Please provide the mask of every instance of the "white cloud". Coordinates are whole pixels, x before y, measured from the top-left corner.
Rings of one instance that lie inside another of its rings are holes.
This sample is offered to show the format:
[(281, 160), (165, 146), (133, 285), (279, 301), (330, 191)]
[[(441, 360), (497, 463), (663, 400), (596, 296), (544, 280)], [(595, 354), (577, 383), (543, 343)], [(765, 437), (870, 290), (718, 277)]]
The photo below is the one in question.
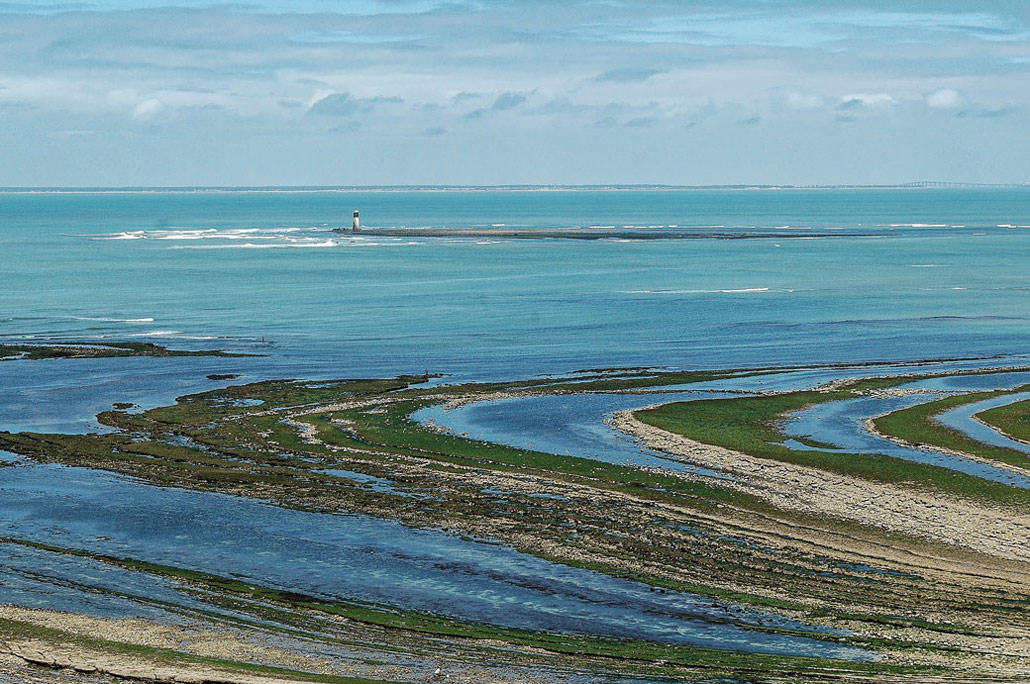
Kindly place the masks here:
[(873, 94), (859, 93), (844, 96), (840, 98), (839, 109), (848, 110), (871, 108), (883, 108), (892, 107), (898, 104), (897, 99), (886, 93), (877, 93)]
[(963, 105), (964, 99), (958, 91), (946, 88), (940, 89), (926, 96), (925, 101), (931, 108), (938, 109), (954, 109)]
[(140, 120), (150, 120), (156, 116), (165, 109), (165, 104), (160, 100), (156, 98), (150, 98), (137, 104), (133, 109), (131, 114), (133, 118)]

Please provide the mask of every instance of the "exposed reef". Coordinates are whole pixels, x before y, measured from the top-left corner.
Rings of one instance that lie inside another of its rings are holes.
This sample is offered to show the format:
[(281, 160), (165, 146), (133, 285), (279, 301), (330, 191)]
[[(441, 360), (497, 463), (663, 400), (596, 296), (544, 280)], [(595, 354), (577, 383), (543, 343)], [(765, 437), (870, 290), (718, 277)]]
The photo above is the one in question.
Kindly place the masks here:
[(136, 342), (58, 342), (53, 343), (38, 343), (0, 344), (0, 361), (23, 360), (102, 358), (139, 356), (158, 357), (208, 356), (213, 357), (247, 357), (256, 355), (216, 350), (176, 350), (152, 343)]
[[(1030, 533), (1030, 492), (929, 465), (878, 455), (789, 450), (780, 427), (791, 412), (814, 403), (891, 390), (924, 374), (842, 381), (812, 391), (705, 400), (615, 415), (613, 424), (656, 448), (730, 476), (723, 479), (552, 454), (474, 440), (413, 422), (410, 414), (427, 405), (459, 405), (505, 397), (594, 392), (646, 392), (698, 382), (756, 377), (785, 370), (768, 368), (698, 371), (635, 368), (585, 371), (569, 377), (455, 385), (428, 385), (426, 376), (319, 381), (270, 380), (180, 397), (174, 405), (138, 412), (106, 411), (97, 420), (114, 431), (102, 434), (0, 433), (0, 448), (37, 461), (108, 470), (159, 485), (245, 495), (289, 507), (331, 513), (360, 513), (502, 544), (551, 561), (645, 583), (654, 591), (688, 592), (746, 610), (760, 610), (822, 628), (806, 637), (878, 655), (874, 662), (739, 652), (591, 635), (526, 631), (397, 608), (326, 599), (226, 576), (12, 538), (0, 541), (43, 552), (78, 557), (175, 581), (236, 610), (231, 626), (224, 615), (192, 614), (208, 631), (234, 629), (232, 662), (215, 662), (222, 682), (277, 677), (292, 681), (428, 681), (437, 662), (457, 681), (603, 681), (609, 673), (667, 681), (730, 679), (736, 681), (1021, 681), (1030, 676), (1030, 560), (1022, 542)], [(191, 673), (210, 652), (148, 623), (137, 632), (164, 635), (150, 646), (118, 629), (97, 641), (95, 625), (7, 607), (0, 612), (0, 664), (49, 650), (52, 664), (74, 668), (54, 644), (80, 644), (96, 671), (125, 676), (109, 659), (130, 651), (159, 666), (188, 662)], [(329, 644), (351, 669), (330, 670), (317, 658), (303, 659), (292, 646), (275, 652), (257, 648), (269, 632)], [(797, 635), (797, 630), (739, 620), (757, 633)]]
[[(630, 227), (533, 228), (529, 229), (492, 227), (484, 228), (413, 227), (409, 228), (379, 228), (363, 229), (360, 234), (381, 237), (422, 238), (533, 239), (590, 240), (666, 240), (718, 239), (727, 240), (752, 239), (778, 239), (842, 237), (849, 234), (838, 231), (823, 233), (805, 230), (792, 232), (759, 230), (731, 230)], [(341, 232), (349, 232), (341, 228)]]

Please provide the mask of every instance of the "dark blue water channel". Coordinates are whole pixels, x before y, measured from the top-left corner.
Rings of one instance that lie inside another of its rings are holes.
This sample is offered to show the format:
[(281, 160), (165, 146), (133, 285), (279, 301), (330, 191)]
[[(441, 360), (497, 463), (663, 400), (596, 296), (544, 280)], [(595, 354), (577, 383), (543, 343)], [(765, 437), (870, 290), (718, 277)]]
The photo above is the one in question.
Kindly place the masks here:
[[(811, 437), (818, 441), (835, 445), (842, 451), (853, 453), (876, 453), (939, 466), (985, 479), (1022, 488), (1030, 488), (1030, 477), (979, 461), (951, 454), (900, 445), (866, 431), (862, 424), (869, 418), (937, 399), (944, 395), (914, 394), (900, 397), (864, 397), (820, 404), (796, 413), (783, 429), (786, 434), (796, 437)], [(1008, 389), (1030, 382), (1030, 374), (1022, 372), (978, 375), (958, 375), (920, 380), (901, 387), (945, 392)], [(982, 402), (957, 408), (947, 416), (946, 424), (981, 441), (986, 441), (984, 433), (994, 433), (998, 439), (1008, 441), (1002, 436), (970, 419), (971, 414), (989, 407), (1017, 401), (1021, 394), (986, 403)], [(793, 448), (805, 448), (802, 444), (794, 442)]]
[[(983, 462), (951, 454), (900, 445), (868, 432), (863, 427), (863, 422), (870, 418), (933, 400), (938, 397), (923, 395), (911, 395), (904, 397), (880, 398), (867, 397), (824, 403), (800, 412), (784, 428), (785, 434), (797, 437), (810, 437), (820, 442), (836, 445), (839, 451), (850, 453), (875, 453), (946, 468), (984, 479), (1022, 488), (1030, 488), (1030, 478)], [(790, 446), (797, 449), (808, 449), (802, 443), (791, 442)], [(824, 451), (833, 451), (834, 449), (819, 448)]]
[(603, 418), (618, 410), (640, 407), (651, 403), (688, 400), (730, 395), (693, 392), (679, 392), (671, 394), (587, 394), (553, 395), (511, 398), (480, 402), (451, 409), (434, 406), (421, 409), (411, 416), (421, 424), (434, 424), (472, 438), (550, 453), (588, 458), (616, 464), (667, 469), (716, 477), (726, 477), (717, 472), (670, 458), (659, 452), (643, 447), (635, 440), (614, 430), (603, 422)]
[[(549, 395), (508, 398), (468, 404), (456, 408), (428, 407), (413, 414), (414, 419), (424, 424), (431, 423), (471, 438), (551, 453), (585, 457), (618, 464), (661, 468), (718, 477), (726, 477), (712, 471), (667, 457), (610, 428), (604, 421), (615, 411), (637, 409), (652, 404), (710, 399), (736, 395), (719, 393), (723, 391), (791, 391), (809, 388), (842, 377), (864, 377), (911, 372), (969, 371), (997, 364), (997, 360), (928, 364), (920, 367), (890, 366), (802, 369), (788, 372), (667, 387), (647, 393)], [(811, 437), (850, 453), (876, 453), (936, 465), (986, 479), (1030, 489), (1030, 478), (980, 461), (898, 445), (865, 431), (862, 424), (868, 418), (935, 399), (940, 395), (918, 394), (901, 397), (864, 397), (821, 404), (794, 414), (783, 430), (790, 437)], [(1028, 372), (933, 377), (904, 386), (945, 391), (968, 391), (1011, 387), (1030, 382)], [(997, 401), (966, 412), (967, 418), (955, 426), (977, 438), (980, 431), (994, 432), (969, 418), (968, 413), (998, 405)], [(794, 449), (811, 449), (793, 438), (785, 443)], [(996, 433), (997, 441), (1012, 442)], [(1017, 401), (1017, 396), (1001, 402)]]
[[(0, 525), (8, 537), (236, 577), (270, 586), (335, 599), (372, 602), (509, 627), (633, 638), (745, 651), (864, 659), (873, 657), (869, 652), (808, 638), (767, 634), (728, 623), (815, 629), (771, 614), (733, 607), (690, 594), (652, 592), (647, 586), (548, 562), (496, 544), (463, 540), (436, 531), (411, 529), (397, 523), (363, 516), (337, 516), (291, 510), (232, 496), (150, 486), (125, 477), (83, 469), (58, 466), (19, 464), (0, 467)], [(97, 599), (74, 603), (64, 589), (47, 602), (45, 593), (3, 583), (0, 601), (90, 611)], [(103, 582), (94, 562), (77, 560), (47, 569), (76, 582)], [(23, 548), (1, 545), (3, 554), (25, 555)], [(168, 593), (168, 582), (158, 579), (158, 595)], [(0, 563), (11, 574), (12, 558), (3, 556)], [(148, 593), (144, 587), (134, 586), (136, 593)]]
[(1010, 438), (990, 426), (975, 419), (975, 415), (987, 410), (1030, 399), (1030, 392), (1021, 392), (967, 404), (945, 412), (935, 418), (942, 424), (964, 433), (978, 441), (995, 446), (1011, 449), (1025, 453), (1030, 457), (1030, 445)]

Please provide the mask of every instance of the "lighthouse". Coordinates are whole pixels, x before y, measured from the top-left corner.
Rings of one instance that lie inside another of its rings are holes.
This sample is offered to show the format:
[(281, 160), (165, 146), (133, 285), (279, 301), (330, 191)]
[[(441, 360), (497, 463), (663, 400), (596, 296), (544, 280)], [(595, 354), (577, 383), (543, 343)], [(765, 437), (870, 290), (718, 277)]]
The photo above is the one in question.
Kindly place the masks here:
[(354, 209), (353, 215), (352, 232), (359, 232), (360, 228), (359, 211)]

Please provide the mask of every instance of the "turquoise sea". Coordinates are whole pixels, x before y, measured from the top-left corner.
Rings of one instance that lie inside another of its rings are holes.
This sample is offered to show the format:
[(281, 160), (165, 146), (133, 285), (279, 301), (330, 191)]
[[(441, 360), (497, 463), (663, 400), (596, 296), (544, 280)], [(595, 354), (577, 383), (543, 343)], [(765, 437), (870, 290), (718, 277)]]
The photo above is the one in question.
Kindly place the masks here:
[[(260, 348), (286, 361), (316, 357), (332, 375), (425, 370), (480, 377), (533, 374), (604, 365), (720, 366), (1011, 354), (1027, 351), (1030, 236), (1030, 226), (1030, 189), (910, 190), (484, 191), (375, 191), (274, 193), (0, 194), (0, 339), (148, 339), (169, 344)], [(610, 240), (375, 238), (375, 228), (420, 226), (538, 228), (625, 226), (746, 236), (742, 239)], [(335, 234), (357, 208), (367, 229), (361, 236)]]
[[(180, 395), (226, 384), (206, 375), (237, 372), (241, 382), (271, 377), (325, 378), (442, 372), (444, 381), (524, 377), (611, 366), (734, 367), (951, 358), (938, 368), (1027, 363), (1030, 352), (1030, 189), (668, 190), (371, 190), (235, 192), (0, 193), (0, 342), (142, 340), (179, 348), (216, 348), (260, 354), (249, 358), (138, 358), (0, 362), (0, 429), (78, 432), (98, 429), (93, 416), (120, 400), (155, 407)], [(726, 614), (743, 625), (780, 619), (683, 593), (655, 594), (642, 585), (554, 564), (502, 547), (364, 517), (303, 513), (222, 495), (161, 489), (107, 473), (39, 465), (0, 452), (0, 521), (7, 539), (48, 543), (191, 568), (347, 600), (365, 600), (529, 629), (572, 630), (742, 650), (865, 659), (873, 654), (802, 636), (773, 636), (727, 624)], [(178, 619), (155, 604), (213, 610), (172, 582), (0, 540), (0, 601), (104, 615)], [(608, 430), (603, 413), (653, 402), (653, 396), (579, 396), (476, 406), (429, 418), (489, 439), (593, 458), (648, 465), (661, 462)], [(799, 434), (814, 434), (815, 420), (842, 449), (883, 449), (862, 433), (854, 416), (882, 410), (878, 404), (798, 418)], [(795, 388), (826, 382), (845, 370), (813, 369), (711, 385), (712, 390)], [(949, 467), (1026, 487), (1010, 473), (955, 461)], [(396, 229), (477, 228), (475, 237), (426, 237)], [(534, 230), (591, 228), (601, 239), (554, 239)], [(363, 233), (342, 232), (355, 208), (361, 210)], [(988, 378), (1014, 387), (1027, 381), (1026, 372)], [(894, 447), (898, 458), (929, 458)], [(93, 591), (116, 586), (121, 598)]]

